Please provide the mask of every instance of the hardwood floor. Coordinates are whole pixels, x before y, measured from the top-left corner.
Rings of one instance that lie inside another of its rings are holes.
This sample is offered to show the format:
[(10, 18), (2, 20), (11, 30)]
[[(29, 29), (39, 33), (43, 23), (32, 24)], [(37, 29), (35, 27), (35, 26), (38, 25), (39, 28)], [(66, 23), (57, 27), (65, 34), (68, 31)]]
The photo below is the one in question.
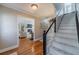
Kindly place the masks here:
[(39, 40), (34, 42), (28, 39), (24, 38), (22, 39), (20, 39), (20, 43), (18, 48), (16, 49), (11, 50), (0, 54), (1, 55), (8, 55), (14, 52), (17, 52), (18, 55), (43, 55), (43, 43), (40, 41)]

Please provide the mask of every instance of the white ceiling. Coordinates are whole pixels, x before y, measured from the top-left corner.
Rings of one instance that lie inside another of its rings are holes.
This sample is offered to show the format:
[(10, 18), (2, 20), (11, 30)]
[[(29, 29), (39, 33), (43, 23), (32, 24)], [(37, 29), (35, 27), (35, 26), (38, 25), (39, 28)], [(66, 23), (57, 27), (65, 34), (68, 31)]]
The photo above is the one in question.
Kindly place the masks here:
[(20, 11), (27, 14), (31, 14), (32, 16), (39, 17), (43, 18), (42, 17), (44, 18), (45, 17), (55, 16), (55, 8), (53, 4), (51, 3), (38, 3), (37, 6), (38, 4), (38, 9), (36, 10), (32, 10), (31, 8), (31, 4), (33, 3), (3, 3), (5, 4), (1, 4), (3, 5), (10, 8)]

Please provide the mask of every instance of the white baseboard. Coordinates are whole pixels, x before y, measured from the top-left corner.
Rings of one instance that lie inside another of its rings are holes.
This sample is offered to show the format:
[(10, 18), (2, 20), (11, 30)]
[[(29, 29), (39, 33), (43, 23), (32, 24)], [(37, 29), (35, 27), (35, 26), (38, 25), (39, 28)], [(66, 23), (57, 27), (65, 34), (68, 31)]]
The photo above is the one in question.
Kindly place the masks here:
[(33, 40), (36, 41), (38, 40), (43, 41), (42, 38), (42, 37), (38, 38)]
[(12, 49), (14, 49), (18, 47), (18, 45), (14, 45), (16, 46), (10, 46), (12, 47), (5, 48), (1, 50), (0, 49), (0, 53), (2, 53), (8, 51)]

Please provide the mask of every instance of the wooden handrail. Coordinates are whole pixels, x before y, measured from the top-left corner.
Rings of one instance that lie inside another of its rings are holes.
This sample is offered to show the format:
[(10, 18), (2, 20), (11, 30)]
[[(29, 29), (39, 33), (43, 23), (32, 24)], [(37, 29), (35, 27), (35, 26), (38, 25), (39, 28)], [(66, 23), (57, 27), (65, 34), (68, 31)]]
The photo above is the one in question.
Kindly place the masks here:
[(47, 34), (54, 23), (55, 23), (56, 19), (57, 18), (54, 18), (51, 25), (49, 27), (47, 31), (46, 30), (46, 34)]
[[(52, 23), (47, 30), (46, 33), (47, 34), (53, 25), (56, 21), (56, 17), (59, 17), (58, 16), (60, 13), (62, 9), (62, 7), (56, 16), (55, 18), (52, 19)], [(55, 32), (56, 32), (56, 31), (55, 30)]]

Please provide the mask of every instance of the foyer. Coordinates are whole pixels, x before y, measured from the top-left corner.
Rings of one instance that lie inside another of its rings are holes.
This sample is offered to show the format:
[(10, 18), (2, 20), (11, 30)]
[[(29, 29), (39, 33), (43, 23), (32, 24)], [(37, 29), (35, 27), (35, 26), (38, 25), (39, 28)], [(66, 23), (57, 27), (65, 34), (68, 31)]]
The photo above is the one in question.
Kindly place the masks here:
[(10, 3), (12, 4), (7, 3), (4, 3), (0, 4), (0, 54), (3, 55), (79, 55), (79, 4), (77, 3), (36, 3), (38, 4), (32, 3), (18, 3), (20, 4), (14, 3)]

